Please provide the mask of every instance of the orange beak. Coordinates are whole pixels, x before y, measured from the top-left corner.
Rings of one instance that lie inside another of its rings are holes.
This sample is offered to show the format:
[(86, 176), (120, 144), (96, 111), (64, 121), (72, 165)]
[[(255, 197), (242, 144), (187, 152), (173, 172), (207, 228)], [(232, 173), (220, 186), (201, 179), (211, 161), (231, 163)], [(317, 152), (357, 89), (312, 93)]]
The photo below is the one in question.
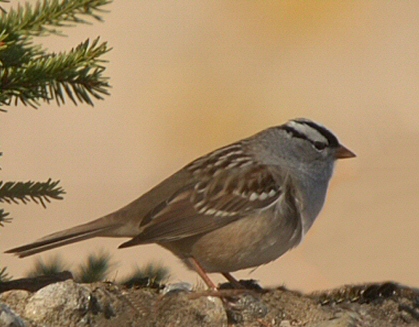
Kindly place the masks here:
[(336, 152), (335, 157), (337, 159), (339, 159), (352, 158), (357, 156), (351, 151), (342, 145), (340, 145), (340, 146)]

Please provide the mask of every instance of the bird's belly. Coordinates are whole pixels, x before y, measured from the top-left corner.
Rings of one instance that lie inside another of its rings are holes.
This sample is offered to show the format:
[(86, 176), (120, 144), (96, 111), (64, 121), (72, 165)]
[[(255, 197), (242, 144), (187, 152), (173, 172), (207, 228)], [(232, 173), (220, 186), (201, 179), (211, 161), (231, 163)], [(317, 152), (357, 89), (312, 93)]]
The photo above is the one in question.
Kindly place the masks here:
[(263, 216), (242, 218), (237, 221), (199, 237), (191, 242), (189, 252), (202, 266), (208, 272), (230, 272), (257, 266), (264, 264), (276, 259), (293, 247), (297, 245), (301, 238), (301, 233), (297, 232), (293, 224), (284, 224), (279, 221), (272, 221), (276, 218)]

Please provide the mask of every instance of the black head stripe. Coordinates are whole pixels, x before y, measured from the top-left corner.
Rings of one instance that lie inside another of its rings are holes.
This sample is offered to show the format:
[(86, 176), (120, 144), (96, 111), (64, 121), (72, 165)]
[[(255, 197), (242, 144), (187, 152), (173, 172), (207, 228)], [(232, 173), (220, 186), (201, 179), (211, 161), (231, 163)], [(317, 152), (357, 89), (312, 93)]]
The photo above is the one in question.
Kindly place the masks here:
[(330, 147), (339, 147), (340, 145), (338, 140), (334, 134), (333, 134), (328, 130), (324, 127), (313, 122), (309, 120), (303, 119), (296, 119), (295, 121), (301, 124), (304, 124), (316, 130), (327, 139), (328, 142)]
[(309, 121), (305, 121), (304, 123), (309, 126), (315, 129), (327, 139), (329, 143), (329, 146), (334, 147), (339, 147), (339, 142), (335, 135), (333, 134), (328, 130), (324, 127), (313, 122)]

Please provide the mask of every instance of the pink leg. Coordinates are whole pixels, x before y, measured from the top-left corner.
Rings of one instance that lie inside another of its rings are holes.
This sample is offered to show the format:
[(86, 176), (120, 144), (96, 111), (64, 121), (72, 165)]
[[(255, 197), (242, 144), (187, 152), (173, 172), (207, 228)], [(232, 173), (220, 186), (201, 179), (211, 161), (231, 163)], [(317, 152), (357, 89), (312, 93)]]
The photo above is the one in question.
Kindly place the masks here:
[(199, 275), (203, 280), (208, 287), (213, 290), (217, 290), (217, 288), (216, 286), (208, 276), (204, 269), (203, 268), (195, 258), (191, 257), (187, 259), (193, 268)]
[(223, 276), (232, 284), (234, 288), (238, 289), (242, 289), (244, 288), (243, 285), (241, 285), (239, 281), (238, 281), (229, 273), (222, 273)]

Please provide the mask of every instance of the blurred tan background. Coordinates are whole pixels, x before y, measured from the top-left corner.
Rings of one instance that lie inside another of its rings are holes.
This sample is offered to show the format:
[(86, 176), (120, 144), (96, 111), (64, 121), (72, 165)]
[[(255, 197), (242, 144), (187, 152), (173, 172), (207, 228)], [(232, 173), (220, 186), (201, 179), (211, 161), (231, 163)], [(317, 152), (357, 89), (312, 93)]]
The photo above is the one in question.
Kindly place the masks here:
[[(32, 241), (48, 233), (88, 221), (120, 208), (193, 159), (214, 149), (295, 117), (307, 117), (322, 123), (338, 135), (342, 143), (355, 152), (359, 158), (338, 162), (325, 207), (302, 245), (276, 261), (254, 270), (236, 272), (235, 277), (258, 279), (263, 286), (283, 285), (305, 291), (322, 289), (348, 283), (391, 280), (417, 287), (419, 266), (418, 246), (419, 222), (419, 2), (373, 1), (269, 1), (261, 2), (211, 1), (131, 1), (114, 1), (104, 16), (105, 22), (64, 30), (68, 37), (50, 37), (40, 39), (51, 51), (63, 51), (85, 40), (99, 35), (114, 48), (108, 55), (107, 75), (111, 77), (112, 95), (93, 107), (44, 105), (37, 110), (25, 107), (13, 108), (1, 116), (1, 180), (33, 180), (60, 179), (67, 193), (64, 201), (53, 201), (46, 210), (35, 204), (4, 206), (14, 218), (13, 223), (1, 229), (0, 251)], [(110, 251), (119, 263), (115, 277), (123, 277), (136, 263), (140, 266), (152, 260), (158, 260), (172, 269), (172, 281), (198, 281), (198, 277), (184, 268), (177, 258), (155, 245), (119, 250), (115, 248), (125, 240), (95, 239), (44, 253), (43, 258), (59, 253), (71, 263), (79, 263), (91, 250), (103, 248)], [(20, 259), (0, 253), (0, 262), (16, 277), (22, 276), (33, 263), (34, 258)], [(223, 280), (214, 274), (215, 281)]]

